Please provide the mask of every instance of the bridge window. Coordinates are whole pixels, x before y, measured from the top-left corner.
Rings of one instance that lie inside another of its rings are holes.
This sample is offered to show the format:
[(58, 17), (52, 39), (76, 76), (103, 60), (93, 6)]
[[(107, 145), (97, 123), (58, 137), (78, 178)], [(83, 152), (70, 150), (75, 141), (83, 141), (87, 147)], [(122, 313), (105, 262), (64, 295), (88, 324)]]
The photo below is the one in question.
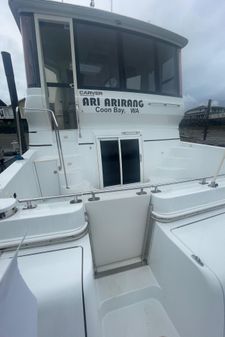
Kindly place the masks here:
[(123, 59), (125, 82), (125, 88), (129, 90), (141, 91), (148, 92), (155, 92), (156, 87), (155, 82), (155, 62), (154, 47), (154, 43), (153, 39), (148, 38), (134, 34), (130, 33), (122, 33), (123, 49)]
[(78, 88), (108, 90), (129, 91), (174, 96), (180, 96), (179, 68), (178, 55), (178, 47), (172, 45), (168, 43), (146, 35), (133, 32), (128, 32), (122, 29), (108, 27), (98, 24), (80, 22), (76, 22), (74, 31), (76, 32), (75, 41), (77, 66)]
[(33, 87), (41, 87), (40, 80), (39, 68), (38, 64), (37, 49), (36, 41), (35, 32), (34, 18), (32, 14), (27, 13), (25, 14), (21, 14), (20, 18), (21, 24), (21, 31), (23, 39), (23, 43), (25, 60), (26, 73), (27, 81), (28, 88)]
[(119, 81), (119, 67), (117, 45), (117, 34), (115, 30), (98, 26), (79, 23), (77, 26), (77, 32), (75, 40), (77, 44), (78, 54), (78, 77), (79, 87), (86, 88), (98, 88), (119, 89), (120, 84)]
[(175, 47), (162, 42), (157, 42), (157, 56), (159, 68), (158, 74), (159, 84), (159, 91), (163, 94), (171, 95), (175, 95), (180, 92), (179, 91), (178, 85), (177, 56), (177, 50)]

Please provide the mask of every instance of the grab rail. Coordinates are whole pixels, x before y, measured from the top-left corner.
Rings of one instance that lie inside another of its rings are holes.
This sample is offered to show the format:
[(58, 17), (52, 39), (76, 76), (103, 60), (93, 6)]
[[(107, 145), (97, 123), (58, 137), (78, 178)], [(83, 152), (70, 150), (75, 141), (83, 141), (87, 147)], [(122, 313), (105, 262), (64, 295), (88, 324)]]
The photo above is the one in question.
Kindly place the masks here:
[(125, 191), (138, 190), (146, 188), (151, 188), (156, 186), (154, 185), (143, 185), (145, 186), (140, 185), (139, 186), (127, 187), (123, 188), (111, 189), (98, 190), (83, 192), (79, 192), (68, 194), (51, 196), (47, 196), (30, 198), (18, 199), (18, 202), (21, 203), (26, 203), (34, 201), (44, 201), (57, 199), (68, 198), (73, 198), (83, 196), (90, 196), (92, 197), (96, 195), (94, 194), (101, 194), (108, 193)]
[[(139, 184), (134, 186), (126, 187), (114, 188), (110, 188), (99, 190), (95, 190), (84, 192), (79, 192), (68, 194), (57, 195), (51, 196), (45, 196), (30, 198), (18, 199), (19, 204), (20, 203), (26, 203), (38, 201), (43, 201), (59, 199), (68, 198), (77, 198), (83, 196), (89, 196), (89, 195), (93, 197), (93, 195), (100, 194), (118, 192), (137, 190), (141, 190), (136, 194), (140, 195), (145, 194), (144, 189), (146, 189), (153, 188), (152, 193), (156, 193), (161, 191), (157, 188), (160, 187), (169, 186), (174, 185), (191, 182), (199, 182), (199, 184), (207, 184), (206, 179), (209, 179), (213, 177), (211, 176), (206, 176), (208, 177), (203, 177), (172, 182), (159, 184)], [(219, 177), (221, 177), (225, 176), (225, 174), (220, 174)]]
[(56, 141), (59, 159), (60, 164), (59, 169), (60, 170), (64, 169), (63, 170), (66, 185), (66, 189), (69, 189), (67, 175), (66, 171), (64, 158), (63, 153), (62, 146), (59, 129), (58, 123), (56, 119), (55, 115), (53, 111), (49, 109), (31, 108), (26, 108), (23, 110), (28, 111), (46, 111), (50, 116), (53, 123), (54, 131), (55, 131)]

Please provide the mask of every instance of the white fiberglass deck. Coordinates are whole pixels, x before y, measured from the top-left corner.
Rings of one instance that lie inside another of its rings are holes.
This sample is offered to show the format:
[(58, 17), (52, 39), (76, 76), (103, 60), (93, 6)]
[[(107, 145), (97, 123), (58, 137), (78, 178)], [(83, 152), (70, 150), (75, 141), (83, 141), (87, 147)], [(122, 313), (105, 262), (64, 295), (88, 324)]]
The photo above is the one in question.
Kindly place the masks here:
[(152, 298), (144, 301), (139, 302), (111, 312), (107, 314), (103, 321), (103, 333), (104, 337), (139, 337), (179, 337), (177, 332), (163, 307), (161, 303), (157, 300)]
[(96, 280), (99, 299), (101, 304), (99, 313), (102, 318), (102, 329), (103, 337), (163, 337), (178, 337), (179, 335), (173, 325), (165, 310), (163, 303), (161, 289), (154, 276), (149, 266), (144, 266), (135, 269), (126, 271), (101, 278)]
[[(25, 111), (29, 128), (29, 150), (0, 175), (0, 277), (22, 238), (27, 235), (19, 253), (18, 264), (21, 275), (38, 302), (38, 326), (35, 330), (38, 337), (224, 337), (224, 292), (220, 281), (211, 268), (220, 252), (224, 253), (222, 241), (215, 255), (217, 241), (225, 233), (218, 222), (196, 224), (205, 214), (225, 208), (224, 196), (225, 188), (224, 178), (217, 179), (218, 187), (206, 184), (201, 178), (214, 177), (225, 174), (225, 153), (223, 148), (180, 142), (178, 129), (183, 113), (183, 102), (180, 84), (180, 51), (187, 43), (186, 38), (147, 23), (91, 8), (41, 0), (9, 0), (10, 7), (22, 34), (28, 84)], [(205, 257), (203, 266), (192, 255), (206, 228), (209, 237), (202, 245), (198, 255)], [(9, 209), (1, 205), (1, 199), (17, 198)], [(225, 268), (220, 255), (216, 275), (224, 275)], [(175, 231), (187, 219), (194, 227)], [(25, 337), (25, 335), (2, 333), (0, 325), (0, 337)], [(214, 246), (210, 246), (211, 234), (215, 229), (218, 235), (212, 235)], [(8, 320), (13, 326), (12, 315), (9, 311)], [(23, 309), (24, 304), (21, 300), (19, 308)]]

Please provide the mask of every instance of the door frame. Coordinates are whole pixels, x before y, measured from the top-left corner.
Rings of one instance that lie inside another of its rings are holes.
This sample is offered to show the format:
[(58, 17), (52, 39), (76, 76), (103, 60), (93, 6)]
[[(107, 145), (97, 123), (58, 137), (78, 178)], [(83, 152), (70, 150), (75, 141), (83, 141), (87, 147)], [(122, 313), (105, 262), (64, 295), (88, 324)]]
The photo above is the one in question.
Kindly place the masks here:
[[(133, 136), (129, 135), (125, 136), (126, 135), (120, 135), (116, 136), (100, 136), (96, 138), (97, 158), (98, 163), (99, 179), (99, 187), (102, 189), (119, 186), (125, 186), (133, 184), (137, 184), (143, 182), (143, 146), (142, 137), (137, 135)], [(102, 161), (101, 150), (100, 141), (108, 141), (113, 140), (117, 140), (118, 142), (119, 154), (120, 174), (120, 179), (122, 183), (118, 185), (106, 186), (105, 188), (103, 181), (103, 176)], [(132, 140), (137, 139), (139, 144), (140, 167), (140, 182), (133, 183), (129, 184), (123, 184), (123, 171), (122, 164), (121, 147), (120, 140)]]
[(71, 18), (40, 14), (34, 14), (34, 18), (36, 37), (37, 45), (37, 49), (39, 65), (39, 70), (42, 90), (45, 95), (45, 104), (48, 108), (48, 95), (45, 76), (43, 55), (41, 42), (40, 29), (39, 22), (41, 21), (57, 23), (65, 23), (69, 24), (70, 38), (71, 56), (73, 76), (73, 87), (75, 107), (74, 107), (76, 115), (75, 117), (77, 122), (77, 127), (79, 130), (79, 122), (80, 118), (79, 117), (78, 96), (77, 79), (76, 64), (75, 51), (74, 34), (73, 19)]

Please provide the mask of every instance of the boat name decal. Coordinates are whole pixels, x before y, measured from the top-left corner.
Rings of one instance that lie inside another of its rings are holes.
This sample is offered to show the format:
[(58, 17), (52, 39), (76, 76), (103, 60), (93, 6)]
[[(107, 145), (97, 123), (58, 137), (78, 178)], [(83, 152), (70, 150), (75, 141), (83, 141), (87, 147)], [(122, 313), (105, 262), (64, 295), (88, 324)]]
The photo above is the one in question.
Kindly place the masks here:
[(99, 113), (112, 113), (110, 112), (123, 114), (127, 112), (128, 111), (124, 108), (130, 108), (129, 112), (134, 113), (140, 113), (139, 108), (143, 108), (144, 104), (143, 100), (129, 99), (124, 99), (106, 98), (102, 99), (98, 98), (92, 98), (84, 97), (83, 99), (82, 97), (82, 102), (83, 106), (88, 106), (95, 107), (95, 111)]

